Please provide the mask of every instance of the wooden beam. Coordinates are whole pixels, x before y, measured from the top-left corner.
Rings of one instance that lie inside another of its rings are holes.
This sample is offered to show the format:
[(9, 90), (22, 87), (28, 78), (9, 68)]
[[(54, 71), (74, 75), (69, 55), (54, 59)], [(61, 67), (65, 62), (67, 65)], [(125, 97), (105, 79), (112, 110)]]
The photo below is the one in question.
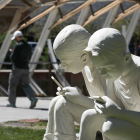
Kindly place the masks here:
[[(25, 17), (21, 18), (18, 22), (14, 23), (16, 24), (14, 25), (13, 26), (9, 28), (9, 30), (14, 27), (16, 26), (21, 22), (25, 20), (25, 18), (28, 18), (26, 17), (30, 15), (38, 9), (42, 7), (38, 7), (38, 8), (34, 10), (34, 11), (30, 13)], [(19, 13), (21, 13), (21, 14), (28, 10), (29, 8), (30, 10), (30, 6), (26, 5), (24, 7), (23, 5), (20, 9), (19, 7), (19, 11), (18, 9)], [(37, 1), (32, 1), (31, 4), (33, 5), (37, 5), (38, 4)], [(38, 0), (38, 2), (39, 2), (39, 1)]]
[(140, 4), (140, 1), (138, 0), (131, 0), (133, 1)]
[(57, 8), (57, 5), (53, 5), (53, 6), (46, 10), (40, 14), (31, 19), (25, 23), (20, 26), (17, 30), (20, 30), (28, 26), (41, 18), (53, 10)]
[(21, 0), (22, 2), (31, 7), (34, 5), (30, 4), (27, 0)]
[(58, 8), (58, 11), (60, 15), (61, 18), (63, 18), (63, 15), (61, 10), (59, 6)]
[(93, 16), (94, 14), (94, 12), (91, 4), (90, 3), (90, 9)]
[(100, 16), (107, 12), (111, 9), (123, 2), (124, 1), (122, 1), (117, 0), (113, 2), (101, 9), (94, 13), (94, 15), (91, 15), (88, 19), (83, 25), (84, 26), (85, 26)]
[[(62, 3), (58, 3), (60, 4), (56, 3), (53, 5), (53, 6), (46, 10), (42, 13), (36, 16), (25, 23), (24, 23), (21, 25), (20, 26), (17, 30), (20, 30), (28, 26), (34, 22), (40, 19), (41, 18), (55, 9), (61, 6), (69, 1), (72, 1), (70, 0), (64, 2)], [(22, 11), (26, 9), (25, 8), (23, 9), (22, 10)]]
[(47, 2), (42, 4), (44, 4), (47, 5), (45, 4), (55, 3), (58, 1), (56, 0), (52, 0), (54, 1)]
[(121, 9), (124, 14), (124, 9), (122, 4), (120, 4)]
[(13, 0), (8, 0), (4, 1), (4, 0), (0, 2), (0, 10), (6, 6), (6, 5), (12, 1)]
[(37, 11), (37, 10), (41, 8), (41, 6), (38, 7), (30, 13), (22, 18), (18, 24), (23, 21), (27, 18), (32, 14)]
[(15, 23), (19, 22), (22, 16), (22, 15), (19, 11), (18, 9), (17, 9), (12, 21), (12, 22), (8, 30), (10, 30), (10, 32), (13, 32), (15, 30), (12, 28), (16, 28), (17, 24)]
[(134, 0), (125, 0), (125, 1), (133, 3), (138, 3)]
[(42, 0), (39, 1), (44, 4), (46, 3)]
[(140, 4), (136, 4), (132, 6), (131, 7), (124, 11), (124, 13), (119, 14), (117, 17), (112, 23), (113, 24), (117, 22), (122, 19), (131, 14), (140, 8)]
[(33, 0), (37, 2), (37, 3), (41, 3), (45, 5), (48, 4), (57, 2), (59, 0), (53, 0), (46, 2), (45, 2), (42, 0)]
[(57, 0), (57, 4), (64, 4), (68, 2), (72, 1), (74, 0)]
[(96, 1), (97, 0), (89, 0), (87, 1), (81, 5), (77, 8), (70, 12), (64, 16), (62, 17), (64, 18), (59, 18), (61, 19), (57, 20), (58, 21), (49, 28), (51, 29), (58, 25), (59, 24), (60, 24), (65, 21), (79, 12), (83, 9), (85, 8)]
[[(21, 14), (22, 13), (31, 8), (30, 6), (26, 5), (21, 9), (20, 10)], [(34, 6), (38, 4), (38, 2), (37, 1), (33, 1), (29, 3)]]
[[(19, 7), (19, 13), (21, 13), (21, 14), (28, 10), (29, 8), (30, 10), (30, 6), (26, 5), (24, 7), (23, 5), (20, 9)], [(26, 16), (25, 18), (21, 18), (21, 20), (19, 20), (19, 21), (14, 24), (16, 25), (11, 26), (9, 29), (9, 30), (14, 27), (15, 27), (26, 18), (28, 17)], [(37, 5), (40, 1), (35, 0), (29, 3), (33, 5), (33, 6)], [(34, 12), (39, 8), (40, 8), (42, 7), (38, 7), (38, 8), (29, 14), (28, 16)]]

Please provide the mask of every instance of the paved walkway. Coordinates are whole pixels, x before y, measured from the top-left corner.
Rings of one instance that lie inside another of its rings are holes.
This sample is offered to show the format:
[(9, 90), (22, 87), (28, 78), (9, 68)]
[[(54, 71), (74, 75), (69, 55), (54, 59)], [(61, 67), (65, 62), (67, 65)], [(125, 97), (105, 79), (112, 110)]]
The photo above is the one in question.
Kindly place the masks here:
[(9, 102), (8, 101), (8, 97), (0, 97), (0, 123), (2, 122), (13, 121), (27, 119), (46, 119), (44, 120), (48, 119), (48, 112), (49, 104), (52, 98), (46, 97), (38, 97), (38, 101), (37, 106), (33, 109), (29, 109), (30, 103), (29, 99), (26, 97), (18, 97), (16, 101), (16, 104), (17, 108), (6, 107), (6, 106)]
[[(29, 109), (30, 103), (30, 102), (27, 97), (18, 97), (16, 101), (16, 104), (17, 108), (6, 107), (6, 106), (9, 102), (8, 103), (8, 98), (6, 97), (0, 97), (0, 123), (1, 123), (9, 121), (15, 121), (29, 119), (40, 119), (47, 120), (48, 118), (48, 111), (50, 102), (52, 98), (46, 97), (38, 97), (38, 101), (37, 106), (33, 109)], [(100, 137), (102, 136), (98, 137), (100, 138), (96, 138), (96, 140), (103, 140)], [(76, 136), (77, 134), (77, 140), (78, 140), (78, 138), (79, 134), (77, 132)]]

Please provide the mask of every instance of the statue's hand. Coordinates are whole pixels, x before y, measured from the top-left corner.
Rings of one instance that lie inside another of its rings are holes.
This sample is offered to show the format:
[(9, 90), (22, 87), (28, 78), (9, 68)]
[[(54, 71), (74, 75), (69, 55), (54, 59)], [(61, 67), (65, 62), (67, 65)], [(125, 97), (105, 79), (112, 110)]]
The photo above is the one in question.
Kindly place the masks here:
[(81, 92), (81, 90), (77, 87), (66, 87), (62, 89), (59, 87), (57, 88), (58, 92), (55, 94), (59, 95), (63, 95), (64, 96), (70, 101), (74, 103), (78, 103), (81, 99), (79, 99), (83, 96), (84, 96)]
[(106, 96), (104, 96), (102, 97), (101, 98), (107, 102), (105, 104), (101, 104), (95, 101), (94, 104), (95, 102), (95, 110), (105, 118), (113, 117), (117, 117), (118, 113), (119, 115), (120, 109), (117, 104), (108, 97)]

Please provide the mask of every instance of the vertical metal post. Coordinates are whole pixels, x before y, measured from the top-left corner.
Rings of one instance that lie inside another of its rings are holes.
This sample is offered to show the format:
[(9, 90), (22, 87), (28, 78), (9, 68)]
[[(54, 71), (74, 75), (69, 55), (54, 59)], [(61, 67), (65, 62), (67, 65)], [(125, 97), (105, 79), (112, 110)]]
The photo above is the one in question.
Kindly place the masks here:
[[(12, 36), (11, 31), (15, 30), (13, 29), (15, 28), (12, 29), (9, 31), (8, 32), (1, 47), (0, 52), (0, 62), (3, 62), (7, 53), (8, 50), (11, 43), (11, 38)], [(19, 9), (18, 9), (15, 15), (11, 24), (10, 28), (14, 25), (16, 24), (14, 23), (19, 21), (21, 17), (21, 13), (20, 13)], [(0, 85), (0, 94), (6, 96), (4, 95), (8, 95), (8, 94), (7, 90)], [(2, 66), (3, 65), (0, 65), (0, 70)]]
[(90, 8), (89, 6), (87, 7), (81, 11), (81, 12), (76, 23), (77, 24), (82, 25), (85, 21), (87, 15)]
[(111, 24), (114, 19), (114, 18), (119, 6), (114, 7), (113, 9), (111, 9), (109, 13), (103, 26), (103, 28), (107, 27), (111, 27)]
[[(0, 62), (3, 62), (6, 56), (8, 50), (11, 43), (11, 39), (12, 35), (11, 32), (16, 28), (14, 28), (9, 31), (8, 32), (1, 47), (0, 52)], [(21, 14), (19, 9), (18, 9), (15, 15), (11, 24), (11, 25), (10, 29), (14, 24), (15, 26), (15, 23), (19, 21), (21, 17)], [(3, 65), (0, 65), (0, 70), (2, 66)]]
[[(8, 32), (1, 47), (0, 52), (0, 62), (3, 62), (7, 53), (8, 50), (11, 43), (11, 39), (12, 35), (11, 32), (16, 28), (13, 28), (9, 31)], [(19, 8), (16, 12), (16, 13), (11, 24), (10, 29), (14, 24), (15, 26), (15, 23), (19, 21), (21, 17), (21, 14)], [(7, 95), (8, 95), (8, 94), (7, 90), (0, 85), (0, 94), (4, 96)], [(3, 65), (0, 65), (0, 70), (2, 66)]]
[[(39, 59), (43, 49), (47, 40), (48, 36), (50, 32), (50, 29), (49, 28), (53, 23), (57, 13), (58, 9), (53, 10), (51, 13), (50, 13), (46, 23), (45, 24), (45, 25), (42, 32), (37, 45), (31, 59), (31, 62), (37, 62)], [(30, 65), (29, 69), (30, 71), (30, 77), (32, 77), (35, 69), (37, 65), (38, 64), (33, 64), (35, 65)]]
[[(57, 13), (58, 9), (53, 10), (51, 13), (50, 13), (48, 18), (46, 22), (40, 37), (37, 45), (30, 61), (33, 62), (37, 62), (39, 59), (45, 45), (47, 39), (50, 32), (50, 29), (49, 28), (53, 23)], [(31, 83), (30, 84), (33, 89), (36, 93), (36, 94), (40, 94), (45, 95), (45, 94), (42, 90), (31, 77), (32, 77), (35, 69), (37, 65), (38, 64), (33, 64), (35, 65), (30, 65), (29, 67), (30, 75), (30, 79)]]
[[(128, 46), (132, 37), (132, 36), (134, 32), (140, 16), (140, 9), (138, 9), (138, 10), (134, 12), (133, 16), (127, 29), (125, 37), (127, 45)], [(130, 48), (127, 48), (127, 52), (129, 49)]]
[[(1, 47), (0, 54), (0, 62), (3, 62), (5, 58), (8, 51), (9, 47), (11, 43), (11, 39), (12, 35), (10, 31), (8, 31), (8, 32)], [(2, 65), (1, 63), (0, 66), (0, 70), (2, 66)]]
[(49, 79), (50, 83), (49, 81), (50, 88), (51, 96), (55, 96), (54, 88), (52, 79), (51, 78), (52, 74), (51, 69), (52, 69), (52, 65), (50, 64), (48, 68), (49, 70)]
[(124, 25), (122, 25), (122, 33), (125, 38), (126, 32), (126, 26)]
[[(63, 72), (60, 68), (58, 64), (54, 64), (52, 65), (55, 71), (55, 74), (61, 85), (64, 87), (70, 86), (70, 85), (65, 78), (63, 74)], [(49, 39), (47, 40), (49, 51), (49, 55), (52, 62), (57, 62), (56, 58), (53, 51), (52, 46), (51, 39)]]

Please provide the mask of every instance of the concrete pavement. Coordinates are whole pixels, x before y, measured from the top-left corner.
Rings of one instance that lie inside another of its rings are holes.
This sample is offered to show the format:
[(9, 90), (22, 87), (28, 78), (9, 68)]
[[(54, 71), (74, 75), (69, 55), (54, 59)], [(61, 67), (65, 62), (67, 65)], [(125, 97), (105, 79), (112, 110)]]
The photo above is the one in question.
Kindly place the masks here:
[[(16, 104), (17, 108), (6, 107), (6, 106), (9, 102), (8, 101), (8, 97), (0, 97), (0, 123), (11, 121), (15, 121), (29, 119), (40, 119), (47, 120), (48, 118), (48, 111), (50, 102), (53, 97), (38, 97), (38, 101), (37, 106), (33, 109), (29, 109), (30, 103), (29, 99), (26, 97), (17, 97)], [(76, 134), (77, 138), (76, 140), (78, 140), (79, 135), (78, 133)], [(95, 140), (103, 140), (100, 137)], [(17, 127), (17, 124), (16, 125)]]
[(17, 108), (6, 107), (6, 106), (9, 102), (8, 101), (8, 97), (0, 97), (0, 124), (1, 122), (14, 121), (26, 119), (46, 119), (44, 120), (48, 119), (48, 114), (49, 104), (52, 98), (53, 97), (38, 97), (38, 102), (35, 108), (33, 109), (29, 109), (30, 103), (29, 99), (26, 97), (17, 97), (16, 104)]

